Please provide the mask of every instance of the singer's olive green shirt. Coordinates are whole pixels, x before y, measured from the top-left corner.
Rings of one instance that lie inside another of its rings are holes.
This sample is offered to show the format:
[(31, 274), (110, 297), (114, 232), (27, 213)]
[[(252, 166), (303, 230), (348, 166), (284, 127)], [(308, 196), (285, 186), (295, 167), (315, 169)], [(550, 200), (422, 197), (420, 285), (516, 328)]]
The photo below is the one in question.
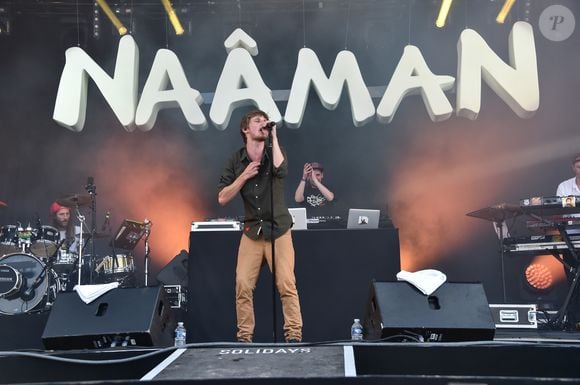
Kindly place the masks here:
[[(290, 229), (292, 225), (292, 219), (286, 206), (284, 195), (284, 179), (288, 173), (288, 166), (286, 153), (281, 149), (285, 159), (280, 166), (271, 171), (272, 166), (267, 151), (263, 155), (258, 174), (246, 182), (240, 191), (241, 196), (243, 200), (245, 212), (244, 233), (252, 239), (256, 240), (262, 237), (267, 240), (271, 239), (271, 209), (270, 198), (271, 192), (270, 175), (273, 174), (274, 224), (274, 238), (278, 238)], [(225, 187), (230, 185), (245, 169), (251, 162), (245, 147), (243, 147), (232, 155), (228, 161), (221, 176), (217, 187), (219, 192)]]

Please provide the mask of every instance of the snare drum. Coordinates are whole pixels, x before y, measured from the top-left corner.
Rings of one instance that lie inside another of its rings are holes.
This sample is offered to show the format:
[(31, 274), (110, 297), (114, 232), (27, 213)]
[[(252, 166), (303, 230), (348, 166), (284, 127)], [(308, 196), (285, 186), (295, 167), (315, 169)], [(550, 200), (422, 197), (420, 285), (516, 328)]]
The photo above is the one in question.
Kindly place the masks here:
[(35, 255), (42, 258), (46, 258), (50, 257), (55, 254), (60, 237), (60, 233), (56, 228), (51, 226), (43, 225), (40, 229), (34, 240), (34, 241), (30, 247), (30, 251)]
[(77, 268), (78, 254), (69, 251), (64, 249), (59, 249), (56, 258), (52, 266), (54, 270), (58, 273), (69, 273)]
[(118, 254), (114, 257), (106, 256), (97, 264), (97, 269), (102, 268), (105, 275), (120, 276), (124, 276), (130, 273), (134, 273), (134, 268), (133, 257), (130, 255), (122, 254)]
[[(60, 283), (55, 272), (46, 268), (45, 264), (39, 259), (33, 255), (22, 253), (14, 253), (3, 256), (0, 260), (0, 313), (9, 315), (41, 311), (51, 305), (60, 289)], [(35, 283), (39, 277), (41, 277), (39, 281)]]
[(17, 234), (18, 226), (14, 225), (6, 225), (1, 227), (0, 228), (0, 256), (6, 254), (14, 253), (19, 251), (18, 246), (18, 241)]

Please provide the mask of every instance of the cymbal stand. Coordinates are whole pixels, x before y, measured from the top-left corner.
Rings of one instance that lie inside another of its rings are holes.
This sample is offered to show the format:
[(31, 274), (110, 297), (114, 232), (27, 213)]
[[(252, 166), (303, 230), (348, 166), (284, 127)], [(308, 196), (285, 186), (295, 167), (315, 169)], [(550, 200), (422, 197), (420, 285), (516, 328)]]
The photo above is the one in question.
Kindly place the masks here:
[[(94, 261), (95, 255), (95, 245), (94, 241), (96, 232), (96, 188), (93, 177), (88, 177), (87, 182), (85, 189), (90, 195), (91, 199), (91, 226), (90, 233), (91, 235), (89, 240), (91, 247), (90, 246), (91, 253), (91, 257), (89, 261), (89, 270), (90, 272), (89, 277), (89, 281), (91, 285), (93, 282)], [(81, 230), (81, 235), (83, 234)]]
[(83, 258), (84, 242), (83, 235), (85, 224), (85, 217), (80, 211), (78, 205), (75, 208), (80, 225), (79, 243), (78, 250), (78, 285), (81, 285), (82, 268), (83, 264)]
[(501, 271), (502, 285), (503, 303), (507, 303), (506, 287), (505, 274), (505, 260), (504, 237), (504, 227), (505, 221), (504, 219), (494, 222), (497, 230), (499, 231), (499, 243), (500, 249)]
[(577, 250), (571, 241), (564, 225), (556, 225), (557, 228), (562, 238), (566, 244), (571, 255), (574, 266), (570, 266), (570, 272), (573, 276), (567, 295), (558, 312), (555, 322), (556, 326), (564, 328), (566, 325), (570, 302), (572, 298), (576, 293), (578, 287), (578, 283), (580, 279), (580, 270), (579, 266), (580, 260)]
[(149, 286), (148, 285), (149, 269), (150, 257), (150, 253), (149, 238), (151, 231), (151, 221), (147, 219), (144, 220), (145, 229), (144, 242), (145, 246), (144, 269), (144, 276), (145, 274), (144, 281), (145, 287)]

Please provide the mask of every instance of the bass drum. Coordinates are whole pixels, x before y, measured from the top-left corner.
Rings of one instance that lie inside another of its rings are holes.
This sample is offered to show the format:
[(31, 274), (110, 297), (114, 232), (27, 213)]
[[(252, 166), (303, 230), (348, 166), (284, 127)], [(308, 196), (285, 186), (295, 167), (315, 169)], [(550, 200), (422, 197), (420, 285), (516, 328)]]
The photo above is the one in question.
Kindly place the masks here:
[(44, 310), (51, 306), (54, 301), (56, 294), (60, 289), (60, 284), (57, 276), (55, 272), (45, 268), (45, 264), (36, 257), (32, 255), (23, 253), (14, 253), (3, 256), (0, 260), (0, 313), (10, 315), (33, 312), (39, 312)]

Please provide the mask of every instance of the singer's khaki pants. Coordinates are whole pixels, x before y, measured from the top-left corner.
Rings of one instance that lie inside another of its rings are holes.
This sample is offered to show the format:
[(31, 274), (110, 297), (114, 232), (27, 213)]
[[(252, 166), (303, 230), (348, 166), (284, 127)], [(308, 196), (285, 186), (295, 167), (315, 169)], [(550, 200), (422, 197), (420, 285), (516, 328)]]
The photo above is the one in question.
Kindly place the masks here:
[[(242, 235), (238, 252), (236, 274), (236, 306), (238, 331), (237, 336), (238, 341), (252, 342), (255, 323), (253, 301), (253, 293), (264, 258), (272, 271), (272, 263), (271, 243), (262, 239), (253, 240), (246, 236)], [(294, 270), (295, 256), (290, 229), (287, 232), (275, 240), (275, 254), (276, 284), (281, 300), (284, 319), (284, 336), (286, 341), (293, 340), (302, 341), (302, 320)]]

